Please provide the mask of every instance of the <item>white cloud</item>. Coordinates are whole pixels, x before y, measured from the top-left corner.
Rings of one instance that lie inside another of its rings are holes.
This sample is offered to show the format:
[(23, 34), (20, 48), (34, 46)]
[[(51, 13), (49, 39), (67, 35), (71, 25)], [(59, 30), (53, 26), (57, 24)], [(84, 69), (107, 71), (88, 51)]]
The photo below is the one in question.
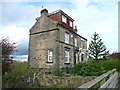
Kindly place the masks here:
[[(1, 2), (56, 2), (56, 0), (1, 0)], [(66, 2), (66, 0), (57, 0), (57, 2)]]
[(35, 21), (36, 16), (40, 15), (39, 14), (39, 9), (38, 8), (40, 7), (35, 8), (37, 7), (30, 5), (24, 5), (24, 3), (18, 3), (12, 2), (8, 2), (6, 3), (2, 3), (2, 13), (1, 11), (2, 15), (2, 18), (1, 16), (2, 19), (0, 19), (1, 20), (3, 21), (0, 21), (0, 23), (4, 24), (5, 25), (17, 25), (15, 24), (22, 25), (26, 25), (27, 26), (33, 24)]
[[(47, 8), (49, 12), (55, 11), (56, 10), (61, 9), (75, 20), (74, 25), (77, 25), (79, 31), (77, 32), (81, 35), (88, 39), (88, 43), (90, 40), (92, 35), (95, 31), (98, 33), (99, 33), (105, 44), (111, 52), (115, 50), (116, 51), (118, 47), (118, 40), (117, 36), (118, 24), (117, 19), (118, 15), (117, 10), (118, 9), (117, 4), (118, 0), (103, 0), (105, 1), (97, 0), (70, 0), (71, 3), (57, 3), (59, 1), (56, 1), (56, 3), (44, 3), (39, 5), (32, 5), (30, 4), (24, 5), (24, 3), (18, 4), (20, 3), (5, 3), (3, 6), (5, 7), (1, 10), (5, 10), (3, 12), (4, 17), (3, 15), (2, 19), (3, 17), (2, 23), (6, 24), (4, 26), (0, 32), (0, 33), (4, 31), (5, 35), (9, 35), (13, 37), (15, 40), (16, 41), (20, 41), (24, 40), (28, 42), (28, 31), (32, 26), (35, 22), (35, 18), (39, 16), (40, 14), (41, 7), (42, 5), (46, 8)], [(71, 6), (68, 5), (66, 4), (71, 4)], [(11, 26), (6, 26), (6, 25), (10, 25)], [(65, 0), (62, 1), (65, 2)], [(17, 33), (12, 33), (15, 32)], [(19, 33), (21, 34), (18, 34)]]
[(15, 42), (16, 43), (15, 46), (16, 44), (16, 49), (14, 49), (18, 51), (13, 53), (15, 54), (19, 54), (17, 55), (21, 54), (19, 55), (27, 54), (28, 50), (29, 35), (29, 29), (27, 28), (25, 28), (21, 26), (11, 25), (13, 26), (9, 26), (1, 29), (0, 32), (0, 38), (4, 38), (9, 37), (10, 42)]
[(107, 46), (110, 51), (110, 52), (117, 51), (118, 49), (118, 20), (117, 22), (118, 13), (117, 0), (107, 0), (103, 1), (99, 0), (85, 0), (84, 4), (82, 6), (79, 2), (81, 1), (75, 0), (78, 2), (76, 3), (73, 2), (74, 4), (77, 8), (76, 10), (72, 10), (72, 12), (68, 11), (70, 12), (72, 17), (74, 17), (75, 21), (77, 22), (76, 24), (78, 27), (78, 31), (79, 29), (78, 33), (83, 36), (87, 38), (89, 43), (90, 39), (91, 41), (91, 37), (94, 32), (96, 32), (100, 35), (103, 40), (104, 44)]
[(14, 25), (15, 26), (10, 26), (6, 27), (1, 30), (0, 31), (0, 35), (1, 33), (0, 38), (5, 37), (9, 37), (11, 41), (22, 43), (22, 42), (26, 42), (27, 41), (28, 43), (29, 30), (26, 30), (26, 29), (22, 27), (18, 27)]

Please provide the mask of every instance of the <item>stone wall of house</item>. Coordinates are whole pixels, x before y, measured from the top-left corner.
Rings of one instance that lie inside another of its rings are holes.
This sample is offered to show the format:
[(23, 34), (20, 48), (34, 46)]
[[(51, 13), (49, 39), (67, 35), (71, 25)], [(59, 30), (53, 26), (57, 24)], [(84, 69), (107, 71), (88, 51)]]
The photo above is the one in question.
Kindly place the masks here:
[[(59, 42), (60, 40), (59, 46), (60, 50), (59, 48), (59, 57), (60, 61), (59, 59), (60, 63), (59, 62), (60, 66), (61, 67), (72, 67), (74, 64), (74, 59), (75, 61), (74, 56), (74, 49), (73, 44), (74, 46), (73, 42), (74, 36), (73, 32), (72, 32), (61, 26), (58, 27), (60, 31), (59, 30), (60, 36)], [(78, 51), (76, 53), (76, 64), (81, 63), (79, 62), (83, 62), (81, 59), (81, 55), (84, 54), (83, 57), (84, 61), (87, 61), (86, 51), (87, 47), (87, 41), (83, 40), (85, 41), (84, 46), (85, 48), (80, 50), (79, 52), (79, 48), (81, 47), (81, 37), (76, 35), (77, 39), (77, 45)], [(70, 54), (69, 52), (70, 56), (69, 57), (70, 63), (68, 64), (66, 64), (64, 63), (65, 61), (64, 53), (65, 55), (64, 51), (65, 47), (69, 48), (70, 52), (69, 50)], [(66, 44), (65, 41), (65, 32), (69, 33), (69, 44)]]
[(72, 88), (70, 87), (74, 88), (78, 87), (91, 80), (95, 78), (95, 77), (88, 76), (84, 77), (80, 76), (60, 76), (46, 75), (41, 75), (37, 77), (37, 79), (39, 83), (41, 86), (54, 87), (55, 88), (56, 87), (63, 88), (67, 87), (68, 88)]
[(39, 16), (36, 20), (36, 23), (34, 24), (30, 30), (30, 34), (36, 33), (49, 30), (54, 29), (55, 29), (58, 22), (54, 21), (48, 17), (48, 15), (47, 10), (46, 12), (42, 12), (40, 16), (40, 18)]
[[(56, 38), (57, 30), (53, 30), (55, 31), (46, 32), (37, 34), (38, 35), (31, 35), (31, 39), (29, 40), (31, 40), (30, 45), (30, 49), (29, 47), (30, 51), (29, 55), (30, 60), (29, 63), (30, 61), (30, 66), (34, 68), (48, 68), (53, 67), (56, 62), (56, 54), (57, 50), (56, 52), (57, 48), (56, 50), (57, 46), (55, 42), (56, 40)], [(53, 52), (53, 61), (54, 62), (50, 63), (47, 62), (48, 58), (48, 49), (51, 49)]]
[[(74, 34), (65, 28), (61, 26), (59, 26), (60, 32), (60, 37), (59, 42), (60, 40), (59, 45), (59, 59), (60, 63), (59, 64), (60, 68), (68, 67), (72, 67), (74, 64), (74, 56), (73, 43), (73, 38), (70, 38), (72, 37), (70, 36)], [(64, 51), (66, 47), (69, 48), (69, 59), (70, 63), (69, 64), (65, 64), (65, 52)], [(69, 40), (69, 44), (66, 44), (65, 41), (65, 32), (69, 33), (69, 37), (70, 35)]]
[[(57, 58), (56, 53), (58, 51), (56, 51), (57, 46), (55, 42), (57, 38), (57, 31), (56, 26), (57, 22), (54, 21), (49, 18), (48, 17), (48, 13), (46, 10), (42, 12), (40, 17), (38, 17), (36, 22), (30, 30), (29, 45), (29, 57), (28, 57), (30, 68), (50, 68), (54, 67), (54, 66), (56, 62), (56, 56)], [(53, 53), (53, 63), (47, 63), (48, 57), (48, 49), (52, 49)]]

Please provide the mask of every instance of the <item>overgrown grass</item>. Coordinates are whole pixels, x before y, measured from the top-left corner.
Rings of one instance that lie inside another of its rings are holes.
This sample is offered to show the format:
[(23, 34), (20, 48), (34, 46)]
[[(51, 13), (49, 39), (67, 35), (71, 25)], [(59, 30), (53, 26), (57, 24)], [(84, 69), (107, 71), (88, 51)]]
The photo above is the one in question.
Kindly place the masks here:
[(71, 71), (71, 74), (85, 76), (98, 76), (106, 72), (115, 68), (116, 68), (117, 71), (120, 71), (120, 64), (117, 64), (120, 62), (116, 59), (111, 59), (109, 60), (94, 61), (91, 61), (86, 63), (82, 63), (75, 65)]
[[(8, 72), (4, 74), (2, 78), (3, 78), (3, 83), (2, 81), (3, 87), (4, 88), (17, 88), (21, 87), (24, 88), (39, 87), (41, 88), (43, 86), (40, 86), (39, 82), (29, 83), (26, 82), (26, 79), (29, 77), (33, 77), (33, 74), (37, 71), (35, 70), (30, 70), (28, 64), (28, 62), (22, 62), (12, 61), (14, 62), (10, 65), (10, 69), (7, 71)], [(68, 73), (69, 75), (73, 74), (71, 75), (75, 74), (73, 75), (89, 76), (98, 76), (106, 72), (115, 68), (120, 72), (120, 64), (119, 60), (115, 59), (111, 59), (109, 60), (108, 60), (104, 61), (106, 60), (96, 61), (92, 61), (85, 63), (81, 63), (74, 66), (70, 73)], [(65, 76), (68, 75), (64, 73), (66, 72), (60, 71), (62, 72), (54, 71), (53, 69), (52, 74), (53, 75)], [(4, 68), (6, 68), (5, 66)]]
[(3, 78), (3, 83), (2, 81), (3, 88), (16, 88), (20, 87), (24, 88), (25, 87), (29, 87), (34, 85), (34, 83), (30, 83), (32, 84), (27, 83), (27, 79), (30, 77), (33, 77), (33, 75), (35, 71), (33, 70), (28, 69), (28, 62), (20, 62), (14, 61), (10, 64), (9, 71), (4, 74), (2, 78)]

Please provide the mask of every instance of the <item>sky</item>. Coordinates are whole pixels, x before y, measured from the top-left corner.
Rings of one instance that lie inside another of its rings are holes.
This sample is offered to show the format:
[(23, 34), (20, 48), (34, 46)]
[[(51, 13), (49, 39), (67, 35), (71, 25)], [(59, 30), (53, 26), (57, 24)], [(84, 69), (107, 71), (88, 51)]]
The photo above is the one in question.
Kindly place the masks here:
[(80, 35), (88, 39), (88, 43), (87, 41), (88, 45), (90, 41), (93, 33), (96, 32), (97, 32), (102, 39), (107, 48), (110, 52), (110, 53), (118, 51), (118, 1), (120, 0), (69, 0), (67, 3), (66, 0), (21, 0), (1, 0), (0, 3), (0, 38), (9, 36), (9, 38), (12, 42), (16, 42), (17, 50), (18, 51), (13, 54), (20, 55), (27, 55), (28, 53), (29, 35), (29, 31), (30, 29), (36, 21), (35, 19), (40, 16), (40, 11), (42, 10), (42, 6), (43, 7), (47, 9), (49, 13), (60, 9), (66, 13), (75, 20), (74, 22), (74, 26), (77, 26), (78, 32)]

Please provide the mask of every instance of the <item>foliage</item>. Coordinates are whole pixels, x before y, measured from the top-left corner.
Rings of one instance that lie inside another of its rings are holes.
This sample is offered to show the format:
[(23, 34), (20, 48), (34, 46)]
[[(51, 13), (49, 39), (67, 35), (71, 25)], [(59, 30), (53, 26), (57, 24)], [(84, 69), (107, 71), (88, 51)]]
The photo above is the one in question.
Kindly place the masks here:
[(15, 44), (17, 43), (11, 42), (10, 41), (8, 37), (6, 38), (2, 38), (0, 41), (1, 46), (2, 44), (2, 58), (5, 60), (9, 60), (10, 58), (11, 53), (12, 54), (16, 47)]
[(75, 65), (71, 71), (71, 73), (75, 75), (90, 76), (98, 76), (106, 72), (115, 68), (118, 70), (116, 71), (120, 71), (120, 70), (119, 66), (120, 68), (120, 64), (118, 64), (118, 60), (110, 59), (112, 60), (105, 60), (101, 61), (97, 62), (99, 61), (94, 61), (86, 63), (82, 63)]
[(118, 59), (112, 59), (108, 60), (104, 60), (99, 62), (96, 62), (94, 63), (100, 66), (103, 66), (106, 71), (112, 70), (112, 69), (116, 68), (116, 70), (120, 72), (120, 63)]
[(75, 65), (71, 72), (71, 73), (83, 76), (98, 76), (106, 72), (104, 68), (101, 66), (96, 65), (91, 63), (80, 63), (82, 64)]
[[(28, 62), (21, 62), (13, 61), (10, 65), (10, 70), (6, 73), (4, 73), (2, 82), (3, 88), (22, 88), (20, 87), (25, 88), (40, 88), (38, 87), (42, 88), (43, 86), (42, 87), (36, 79), (35, 82), (27, 82), (28, 78), (33, 78), (34, 74), (35, 72), (36, 74), (36, 70), (30, 70), (28, 67)], [(90, 62), (85, 63), (81, 63), (77, 65), (75, 65), (69, 74), (73, 75), (74, 73), (74, 75), (89, 76), (97, 76), (102, 74), (106, 72), (115, 68), (118, 70), (116, 71), (120, 71), (120, 64), (118, 64), (118, 59), (110, 59), (110, 60), (94, 61), (94, 60)], [(52, 73), (54, 75), (61, 76), (65, 76), (66, 74), (65, 72), (61, 71), (59, 72), (55, 70), (53, 70)]]
[(9, 87), (10, 89), (10, 87), (14, 88), (19, 87), (28, 87), (29, 86), (29, 82), (28, 84), (27, 80), (29, 77), (32, 78), (35, 71), (33, 70), (29, 70), (28, 67), (28, 62), (21, 62), (13, 61), (12, 65), (11, 63), (10, 65), (11, 69), (6, 73), (3, 75), (3, 87)]
[(12, 61), (2, 61), (2, 75), (6, 74), (4, 73), (6, 72), (10, 72), (11, 68), (11, 65)]
[(93, 35), (93, 37), (91, 37), (92, 39), (90, 43), (89, 44), (88, 53), (90, 58), (95, 59), (93, 60), (103, 59), (107, 59), (108, 54), (109, 56), (109, 51), (107, 51), (107, 49), (103, 43), (101, 38), (98, 36), (100, 35), (95, 32)]

